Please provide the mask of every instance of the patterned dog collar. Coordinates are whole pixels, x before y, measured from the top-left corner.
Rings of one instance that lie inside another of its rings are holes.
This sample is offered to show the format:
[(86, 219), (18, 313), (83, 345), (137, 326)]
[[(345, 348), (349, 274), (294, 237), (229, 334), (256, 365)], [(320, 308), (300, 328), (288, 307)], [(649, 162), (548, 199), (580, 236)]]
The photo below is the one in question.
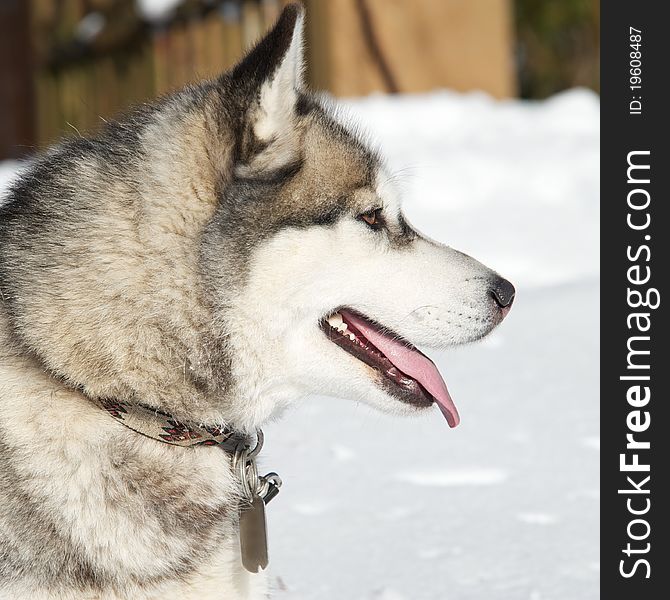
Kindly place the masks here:
[(98, 406), (104, 410), (114, 419), (126, 427), (144, 436), (166, 444), (184, 447), (199, 446), (225, 446), (230, 445), (230, 450), (234, 451), (241, 441), (247, 437), (231, 429), (186, 424), (178, 421), (170, 415), (159, 410), (141, 405), (113, 399), (93, 400)]

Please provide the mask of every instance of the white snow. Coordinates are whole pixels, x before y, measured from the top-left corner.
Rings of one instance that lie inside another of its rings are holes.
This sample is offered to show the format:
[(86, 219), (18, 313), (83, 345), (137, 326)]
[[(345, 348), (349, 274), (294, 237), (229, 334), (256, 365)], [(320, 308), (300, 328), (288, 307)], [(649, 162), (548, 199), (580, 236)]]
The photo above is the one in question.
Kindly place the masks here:
[[(598, 321), (599, 99), (594, 93), (574, 89), (543, 102), (495, 101), (482, 94), (461, 95), (449, 92), (390, 98), (381, 96), (347, 102), (347, 109), (380, 144), (404, 189), (408, 219), (428, 235), (468, 252), (511, 279), (519, 290), (514, 308), (502, 326), (485, 342), (432, 355), (444, 373), (461, 412), (462, 424), (451, 431), (437, 411), (412, 420), (393, 419), (348, 401), (314, 398), (266, 429), (266, 444), (260, 467), (279, 472), (285, 484), (268, 509), (272, 583), (278, 600), (594, 600), (599, 597), (599, 450)], [(0, 187), (17, 165), (0, 165)]]
[(515, 307), (500, 328), (484, 342), (445, 353), (431, 352), (447, 380), (462, 415), (462, 425), (451, 431), (437, 411), (416, 420), (391, 419), (348, 401), (315, 398), (267, 429), (263, 464), (281, 474), (286, 485), (268, 508), (272, 573), (282, 576), (275, 598), (291, 600), (596, 600), (599, 596), (599, 391), (598, 386), (599, 98), (587, 90), (571, 90), (544, 102), (495, 101), (484, 95), (446, 92), (392, 98), (379, 96), (348, 102), (346, 109), (379, 144), (404, 189), (406, 215), (422, 231), (476, 257), (514, 281), (518, 291)]
[(0, 202), (1, 202), (5, 191), (16, 178), (19, 174), (21, 169), (21, 164), (19, 161), (7, 160), (0, 162)]
[(517, 519), (524, 523), (536, 525), (552, 525), (558, 522), (558, 517), (555, 515), (539, 512), (534, 513), (522, 513), (517, 515)]
[(487, 485), (495, 485), (503, 482), (508, 478), (508, 473), (502, 469), (470, 467), (468, 468), (454, 469), (414, 470), (399, 473), (395, 480), (417, 486), (432, 487), (478, 486)]
[(95, 39), (98, 34), (103, 30), (106, 24), (106, 19), (103, 13), (95, 11), (86, 14), (77, 25), (76, 30), (76, 34), (79, 40), (83, 42), (89, 42)]
[(176, 9), (184, 0), (136, 0), (137, 11), (148, 21), (155, 22), (161, 22), (169, 20), (174, 13)]

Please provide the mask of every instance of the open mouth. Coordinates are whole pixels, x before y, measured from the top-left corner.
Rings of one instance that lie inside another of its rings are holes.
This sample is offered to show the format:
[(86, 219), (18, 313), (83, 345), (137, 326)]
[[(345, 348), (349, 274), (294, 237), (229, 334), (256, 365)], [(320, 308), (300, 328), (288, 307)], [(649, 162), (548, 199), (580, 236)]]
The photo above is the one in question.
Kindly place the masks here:
[(321, 322), (321, 327), (332, 342), (382, 375), (382, 382), (386, 390), (401, 400), (420, 407), (428, 406), (434, 402), (438, 405), (451, 428), (457, 426), (460, 420), (458, 413), (444, 381), (434, 363), (410, 343), (388, 329), (349, 309), (339, 309)]

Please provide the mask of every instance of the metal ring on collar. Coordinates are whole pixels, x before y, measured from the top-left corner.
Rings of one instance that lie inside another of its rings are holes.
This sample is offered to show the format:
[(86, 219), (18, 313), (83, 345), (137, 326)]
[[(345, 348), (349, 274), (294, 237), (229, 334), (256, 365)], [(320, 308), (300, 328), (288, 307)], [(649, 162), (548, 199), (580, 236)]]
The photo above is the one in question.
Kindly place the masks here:
[(244, 449), (241, 453), (237, 462), (237, 476), (240, 481), (244, 497), (251, 502), (254, 496), (254, 490), (256, 486), (250, 482), (250, 475), (249, 471), (255, 472), (255, 461), (249, 460), (247, 456), (248, 450)]
[(259, 454), (263, 446), (264, 442), (264, 435), (262, 430), (258, 429), (256, 432), (256, 444), (254, 448), (248, 453), (248, 458), (252, 460)]
[(241, 485), (243, 494), (248, 501), (252, 502), (255, 496), (259, 494), (264, 486), (264, 482), (260, 480), (255, 460), (263, 445), (264, 439), (263, 432), (259, 429), (257, 432), (257, 438), (255, 447), (251, 450), (247, 444), (240, 444), (233, 456), (232, 466), (238, 477)]

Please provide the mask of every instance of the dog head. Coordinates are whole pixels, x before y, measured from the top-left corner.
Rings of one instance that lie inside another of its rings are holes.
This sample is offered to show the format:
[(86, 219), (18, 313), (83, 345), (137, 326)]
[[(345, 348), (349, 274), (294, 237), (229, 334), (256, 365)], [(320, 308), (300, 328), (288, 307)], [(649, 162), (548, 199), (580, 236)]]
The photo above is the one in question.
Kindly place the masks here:
[(414, 344), (442, 348), (480, 339), (505, 318), (514, 298), (514, 286), (476, 260), (422, 236), (403, 217), (399, 195), (381, 158), (356, 132), (341, 123), (330, 103), (305, 91), (302, 79), (302, 11), (294, 6), (285, 10), (276, 27), (224, 80), (224, 90), (245, 89), (243, 119), (239, 124), (240, 150), (232, 178), (222, 191), (219, 206), (202, 239), (202, 269), (217, 321), (226, 333), (237, 383), (247, 391), (240, 393), (236, 419), (250, 418), (259, 422), (302, 394), (317, 393), (352, 398), (393, 413), (411, 413), (437, 403), (452, 427), (458, 423), (458, 415), (443, 380), (432, 363)]
[(96, 137), (67, 140), (33, 162), (0, 209), (0, 306), (20, 347), (66, 385), (93, 397), (138, 401), (173, 414), (176, 418), (252, 430), (300, 397), (313, 393), (353, 398), (390, 412), (412, 414), (437, 402), (452, 426), (458, 422), (457, 412), (436, 367), (414, 345), (445, 347), (479, 339), (501, 322), (515, 297), (512, 285), (470, 257), (421, 236), (402, 215), (399, 195), (380, 156), (353, 129), (342, 124), (330, 102), (305, 91), (302, 78), (302, 8), (288, 6), (276, 25), (236, 67), (216, 80), (188, 87), (106, 125)]

